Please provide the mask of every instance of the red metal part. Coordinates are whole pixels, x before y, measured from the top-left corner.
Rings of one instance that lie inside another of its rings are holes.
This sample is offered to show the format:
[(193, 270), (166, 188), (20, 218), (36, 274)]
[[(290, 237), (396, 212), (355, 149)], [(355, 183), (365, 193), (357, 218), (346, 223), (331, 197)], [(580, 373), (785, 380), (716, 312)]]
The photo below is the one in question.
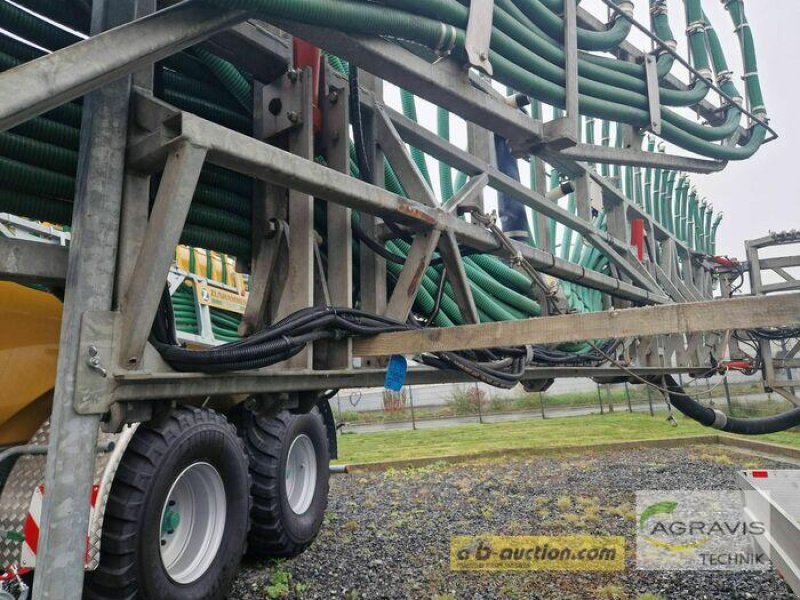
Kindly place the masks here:
[(631, 245), (636, 248), (639, 261), (644, 261), (644, 219), (633, 219), (631, 223)]
[(722, 266), (731, 268), (735, 268), (739, 266), (739, 262), (737, 260), (722, 256), (715, 256), (711, 258), (713, 261)]
[(752, 362), (744, 360), (723, 361), (722, 365), (728, 369), (739, 370), (747, 370), (753, 368)]
[(313, 119), (314, 133), (320, 132), (321, 127), (321, 113), (319, 107), (319, 99), (320, 77), (322, 63), (321, 62), (322, 58), (320, 49), (301, 39), (294, 38), (294, 65), (295, 69), (302, 70), (308, 67), (312, 68), (312, 87)]

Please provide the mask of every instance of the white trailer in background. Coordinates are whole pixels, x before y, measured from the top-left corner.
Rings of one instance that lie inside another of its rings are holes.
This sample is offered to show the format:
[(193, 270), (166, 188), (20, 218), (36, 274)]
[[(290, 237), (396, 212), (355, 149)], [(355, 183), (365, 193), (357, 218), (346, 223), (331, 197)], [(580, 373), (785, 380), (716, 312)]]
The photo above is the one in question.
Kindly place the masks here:
[(750, 470), (738, 472), (737, 483), (743, 494), (744, 512), (747, 520), (758, 521), (768, 524), (765, 534), (753, 537), (759, 547), (771, 560), (776, 570), (796, 594), (800, 593), (800, 470)]

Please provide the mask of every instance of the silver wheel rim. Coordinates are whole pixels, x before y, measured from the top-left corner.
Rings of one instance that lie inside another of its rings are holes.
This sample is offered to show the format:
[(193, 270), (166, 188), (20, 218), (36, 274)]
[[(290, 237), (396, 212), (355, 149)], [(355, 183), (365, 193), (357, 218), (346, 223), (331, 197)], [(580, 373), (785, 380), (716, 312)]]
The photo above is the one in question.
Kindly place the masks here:
[(290, 507), (295, 514), (304, 514), (311, 505), (315, 492), (317, 473), (317, 464), (315, 448), (310, 438), (306, 434), (301, 434), (294, 439), (290, 447), (287, 457), (285, 482), (286, 494)]
[(162, 509), (160, 523), (160, 553), (162, 562), (169, 577), (179, 584), (189, 584), (200, 578), (208, 569), (218, 552), (225, 528), (227, 504), (223, 481), (216, 468), (205, 462), (197, 462), (184, 469), (172, 485)]

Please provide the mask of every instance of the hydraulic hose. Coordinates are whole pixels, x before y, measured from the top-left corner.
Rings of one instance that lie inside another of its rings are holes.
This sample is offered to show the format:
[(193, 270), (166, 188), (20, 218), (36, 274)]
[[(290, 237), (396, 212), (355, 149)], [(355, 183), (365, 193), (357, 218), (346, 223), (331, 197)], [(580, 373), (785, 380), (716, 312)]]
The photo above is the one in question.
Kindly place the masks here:
[[(705, 426), (729, 433), (745, 435), (761, 435), (785, 431), (800, 425), (800, 408), (796, 408), (774, 416), (753, 418), (739, 418), (728, 416), (718, 410), (705, 407), (686, 394), (681, 386), (670, 376), (666, 376), (663, 380), (668, 391), (669, 400), (671, 405), (685, 415)], [(652, 381), (655, 385), (660, 383), (659, 378)]]
[[(464, 31), (450, 22), (442, 29), (442, 21), (417, 15), (394, 8), (344, 0), (331, 5), (325, 0), (314, 0), (300, 4), (286, 2), (270, 2), (266, 0), (216, 0), (216, 4), (239, 8), (248, 8), (272, 15), (325, 27), (330, 27), (353, 33), (380, 33), (401, 39), (413, 40), (435, 50), (452, 48), (459, 53), (463, 53)], [(562, 79), (557, 83), (538, 73), (547, 71), (545, 61), (495, 28), (493, 39), (493, 63), (496, 79), (522, 92), (557, 106), (564, 106), (565, 96)], [(721, 160), (738, 160), (751, 156), (765, 139), (766, 132), (759, 126), (755, 126), (745, 144), (741, 147), (721, 146), (711, 142), (728, 136), (731, 128), (739, 125), (732, 116), (720, 126), (704, 127), (663, 107), (662, 114), (664, 121), (663, 138), (694, 152)], [(644, 126), (650, 121), (645, 97), (641, 94), (627, 94), (624, 103), (621, 91), (611, 86), (589, 81), (581, 84), (581, 109), (584, 114)], [(462, 27), (464, 7), (453, 0), (432, 0), (449, 11), (441, 18), (450, 18), (460, 10)], [(418, 8), (412, 0), (406, 0), (406, 6)], [(737, 115), (739, 110), (733, 106), (729, 108)]]

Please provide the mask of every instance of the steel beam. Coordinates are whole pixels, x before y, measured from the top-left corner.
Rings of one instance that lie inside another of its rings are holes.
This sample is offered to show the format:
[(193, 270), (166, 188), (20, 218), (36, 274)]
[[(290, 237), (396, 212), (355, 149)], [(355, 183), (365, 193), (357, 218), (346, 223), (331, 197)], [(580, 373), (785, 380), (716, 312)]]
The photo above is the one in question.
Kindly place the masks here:
[[(374, 314), (383, 314), (387, 304), (387, 264), (383, 257), (369, 249), (365, 243), (361, 241), (359, 256), (359, 288), (362, 308)], [(377, 143), (377, 124), (374, 114), (363, 114), (364, 142), (366, 146), (366, 159), (371, 168), (372, 179), (369, 183), (380, 188), (384, 188), (384, 164), (385, 158)], [(377, 98), (383, 98), (383, 80), (359, 69), (358, 74), (361, 85)], [(362, 212), (359, 216), (360, 220), (359, 225), (367, 235), (377, 240), (380, 226), (378, 218), (368, 212)], [(379, 362), (368, 360), (361, 364), (365, 367), (376, 366)]]
[[(314, 246), (315, 242), (314, 219), (314, 196), (293, 186), (288, 186), (287, 212), (289, 225), (289, 234), (287, 260), (288, 266), (276, 316), (278, 320), (298, 311), (314, 305)], [(288, 150), (295, 156), (313, 161), (314, 157), (313, 94), (312, 71), (310, 67), (304, 70), (295, 84), (296, 88), (295, 92), (300, 108), (300, 119), (295, 127), (288, 131)], [(294, 368), (311, 368), (313, 363), (313, 344), (307, 344), (304, 349), (287, 360), (286, 364)]]
[[(195, 145), (209, 148), (208, 161), (258, 179), (289, 187), (361, 211), (424, 229), (432, 227), (451, 230), (462, 244), (484, 252), (497, 253), (497, 242), (494, 236), (483, 228), (438, 209), (429, 207), (360, 181), (190, 114), (180, 112), (159, 135), (151, 137), (148, 144), (130, 150), (129, 159), (143, 168), (155, 168), (157, 162), (144, 157), (165, 155), (173, 145), (190, 139)], [(669, 298), (587, 269), (536, 249), (527, 244), (515, 243), (515, 247), (537, 270), (633, 301), (646, 304), (670, 302)], [(529, 189), (510, 179), (508, 187), (512, 196), (524, 198)], [(163, 111), (163, 104), (151, 98), (137, 95), (137, 103), (143, 103), (159, 113)], [(586, 230), (587, 225), (581, 221), (580, 228)], [(487, 173), (491, 179), (496, 171)], [(136, 109), (147, 112), (145, 106)]]
[[(407, 193), (427, 206), (440, 209), (440, 204), (411, 158), (402, 139), (383, 108), (379, 107), (375, 110), (378, 126), (378, 141)], [(455, 237), (450, 229), (442, 232), (437, 231), (433, 234), (446, 269), (447, 278), (452, 285), (456, 301), (466, 321), (470, 323), (480, 322), (472, 291), (464, 270), (462, 257)], [(414, 292), (407, 310), (401, 317), (388, 311), (387, 315), (405, 322), (424, 274), (424, 269), (416, 271), (416, 267), (424, 263), (418, 252), (416, 259), (405, 266), (401, 276), (403, 287), (397, 287), (392, 302), (399, 293), (401, 298), (413, 288)], [(481, 183), (488, 180), (484, 174), (466, 186), (465, 196), (475, 194)], [(462, 200), (456, 197), (457, 203), (445, 209), (448, 214), (452, 214)], [(405, 281), (404, 277), (409, 270), (415, 273), (411, 281)], [(426, 269), (433, 255), (427, 255), (425, 262)], [(396, 311), (402, 306), (392, 306), (390, 301), (390, 308)], [(420, 244), (425, 244), (425, 240), (421, 240)], [(417, 245), (416, 238), (413, 245)], [(412, 252), (416, 249), (412, 245)]]
[[(327, 163), (329, 167), (343, 173), (350, 174), (349, 138), (349, 89), (347, 80), (329, 68), (325, 73), (324, 87), (321, 94), (322, 116), (321, 140)], [(353, 307), (353, 288), (352, 215), (350, 209), (333, 203), (328, 203), (326, 208), (327, 214), (326, 242), (327, 246), (327, 278), (332, 305), (340, 307)], [(326, 367), (331, 368), (350, 368), (352, 364), (352, 342), (348, 339), (338, 342), (329, 342), (326, 347)]]
[(6, 280), (29, 284), (63, 285), (66, 278), (68, 259), (68, 249), (59, 245), (26, 240), (18, 240), (0, 237), (0, 280)]
[(470, 0), (469, 18), (466, 32), (465, 49), (471, 65), (489, 75), (493, 74), (490, 58), (490, 44), (492, 32), (494, 5), (494, 0)]
[(559, 150), (560, 154), (565, 158), (576, 161), (583, 161), (592, 163), (625, 165), (632, 166), (659, 168), (706, 174), (722, 171), (727, 163), (664, 153), (650, 152), (634, 149), (610, 147), (579, 143), (572, 147)]
[(436, 229), (417, 233), (410, 248), (406, 261), (396, 283), (384, 314), (388, 317), (400, 322), (405, 322), (415, 301), (424, 277), (438, 244), (442, 232)]
[[(80, 351), (82, 321), (89, 312), (110, 310), (112, 306), (125, 161), (131, 77), (124, 77), (86, 96), (84, 101), (77, 189), (73, 210), (73, 235), (69, 258), (46, 469), (36, 574), (33, 589), (33, 600), (56, 600), (82, 597), (86, 538), (89, 522), (89, 503), (100, 419), (98, 415), (79, 415), (75, 410), (78, 394), (76, 375), (80, 363), (89, 360)], [(19, 109), (31, 116), (42, 106), (42, 93), (56, 93), (45, 80), (38, 85), (26, 78), (17, 81), (7, 73), (1, 79), (0, 108), (4, 115), (17, 115), (4, 121), (6, 125), (19, 117)], [(94, 0), (92, 20), (94, 34), (135, 18), (135, 1)], [(63, 72), (82, 73), (94, 70), (80, 61), (63, 68)], [(49, 76), (58, 79), (63, 75), (52, 71)], [(125, 47), (116, 47), (118, 55)], [(33, 102), (38, 108), (27, 108)]]
[[(217, 375), (207, 375), (195, 373), (154, 372), (147, 375), (125, 374), (115, 378), (113, 397), (114, 401), (135, 401), (158, 400), (165, 398), (186, 399), (201, 397), (267, 393), (282, 393), (288, 391), (307, 391), (343, 388), (378, 387), (384, 385), (386, 369), (364, 369), (341, 371), (280, 371), (263, 369), (255, 371)], [(523, 380), (619, 376), (619, 369), (612, 367), (535, 367), (527, 370)], [(463, 372), (445, 371), (429, 368), (410, 368), (405, 382), (411, 385), (470, 382), (475, 381)], [(642, 368), (634, 367), (630, 370), (641, 376), (656, 376), (668, 373), (690, 373), (699, 374), (707, 372), (708, 368)]]
[(541, 123), (532, 120), (524, 114), (504, 103), (499, 103), (472, 85), (468, 73), (461, 66), (446, 60), (432, 64), (392, 42), (360, 36), (350, 36), (329, 30), (285, 22), (279, 24), (282, 28), (327, 50), (373, 73), (377, 73), (389, 81), (433, 103), (459, 115), (466, 120), (476, 122), (508, 139), (524, 143), (542, 141)]
[[(536, 211), (561, 223), (579, 233), (590, 243), (607, 256), (637, 284), (655, 294), (661, 294), (661, 291), (650, 276), (634, 265), (630, 265), (628, 260), (619, 253), (627, 251), (627, 241), (616, 240), (607, 233), (599, 231), (588, 221), (562, 208), (538, 192), (528, 188), (512, 178), (428, 131), (423, 127), (389, 108), (379, 107), (381, 114), (385, 112), (405, 140), (412, 145), (468, 174), (486, 174), (492, 187), (531, 207)], [(583, 176), (586, 182), (590, 182), (590, 173), (586, 172)], [(614, 196), (613, 201), (621, 201), (620, 197)]]
[(174, 248), (178, 245), (207, 152), (204, 148), (185, 142), (180, 144), (170, 152), (153, 207), (139, 256), (130, 278), (130, 285), (121, 303), (122, 323), (120, 359), (127, 368), (138, 367), (164, 288), (170, 266), (174, 260)]
[(107, 85), (142, 68), (200, 42), (244, 20), (247, 15), (247, 11), (226, 11), (210, 7), (197, 0), (187, 0), (174, 6), (92, 37), (4, 72), (0, 78), (0, 131), (5, 131), (29, 119)]
[(361, 356), (382, 356), (392, 354), (412, 354), (422, 352), (436, 352), (535, 344), (553, 344), (586, 340), (674, 334), (688, 334), (711, 331), (763, 327), (800, 325), (800, 293), (778, 296), (748, 297), (697, 303), (664, 305), (607, 312), (577, 314), (522, 320), (383, 334), (368, 338), (359, 339), (354, 342), (354, 354)]

